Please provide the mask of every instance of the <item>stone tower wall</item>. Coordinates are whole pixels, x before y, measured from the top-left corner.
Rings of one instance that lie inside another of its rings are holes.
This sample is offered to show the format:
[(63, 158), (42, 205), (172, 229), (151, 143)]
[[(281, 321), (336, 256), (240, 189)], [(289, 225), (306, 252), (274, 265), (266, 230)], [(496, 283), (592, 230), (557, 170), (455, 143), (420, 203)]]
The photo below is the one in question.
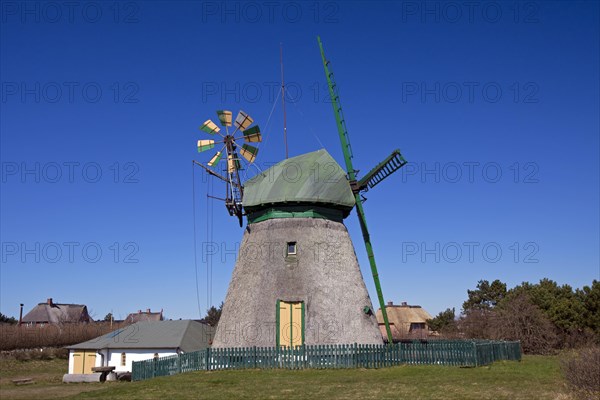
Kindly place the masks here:
[[(358, 263), (353, 245), (345, 226), (341, 223), (324, 219), (304, 218), (279, 218), (252, 224), (245, 230), (238, 257), (232, 277), (212, 347), (276, 346), (276, 300), (291, 301), (303, 301), (305, 309), (305, 344), (382, 344), (382, 339), (374, 313), (364, 313), (365, 305), (374, 311)], [(297, 256), (286, 256), (287, 242), (297, 242)]]

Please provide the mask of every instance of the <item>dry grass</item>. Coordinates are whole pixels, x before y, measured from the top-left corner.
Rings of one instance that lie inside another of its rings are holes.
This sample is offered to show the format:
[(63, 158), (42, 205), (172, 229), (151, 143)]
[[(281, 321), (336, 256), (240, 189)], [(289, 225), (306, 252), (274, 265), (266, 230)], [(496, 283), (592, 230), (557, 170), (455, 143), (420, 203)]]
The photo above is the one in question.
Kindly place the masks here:
[[(102, 389), (101, 384), (81, 385), (67, 385), (62, 383), (62, 376), (67, 370), (68, 364), (67, 360), (63, 359), (20, 361), (13, 358), (4, 356), (0, 358), (0, 397), (2, 400), (11, 399), (54, 399), (63, 398), (79, 394), (85, 391)], [(19, 379), (22, 378), (32, 378), (35, 383), (23, 386), (17, 386), (12, 383), (12, 379)]]

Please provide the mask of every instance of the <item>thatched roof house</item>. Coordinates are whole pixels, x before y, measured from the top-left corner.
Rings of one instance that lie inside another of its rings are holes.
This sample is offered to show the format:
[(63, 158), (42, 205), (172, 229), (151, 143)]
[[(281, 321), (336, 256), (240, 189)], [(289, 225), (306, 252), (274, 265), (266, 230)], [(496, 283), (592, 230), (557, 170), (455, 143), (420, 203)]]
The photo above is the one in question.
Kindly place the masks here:
[[(388, 317), (392, 330), (394, 340), (398, 340), (408, 338), (426, 338), (429, 334), (429, 329), (426, 321), (433, 317), (419, 305), (408, 305), (405, 301), (399, 305), (394, 305), (393, 302), (389, 302), (386, 306)], [(385, 328), (381, 309), (378, 309), (376, 316), (385, 340)], [(395, 330), (397, 333), (393, 334)]]
[(93, 319), (88, 315), (87, 305), (75, 304), (66, 304), (54, 303), (52, 298), (48, 298), (45, 303), (40, 303), (37, 305), (22, 318), (22, 323), (27, 324), (47, 324), (70, 323), (93, 322)]
[(153, 312), (148, 308), (144, 313), (141, 309), (136, 313), (130, 313), (125, 320), (125, 322), (132, 323), (152, 321), (164, 321), (163, 312), (162, 308), (159, 312)]
[[(390, 328), (392, 335), (392, 339), (394, 343), (401, 341), (404, 337), (396, 327), (395, 324), (390, 322)], [(385, 323), (381, 322), (379, 325), (380, 332), (385, 343), (389, 342), (388, 341), (387, 334), (385, 326)]]

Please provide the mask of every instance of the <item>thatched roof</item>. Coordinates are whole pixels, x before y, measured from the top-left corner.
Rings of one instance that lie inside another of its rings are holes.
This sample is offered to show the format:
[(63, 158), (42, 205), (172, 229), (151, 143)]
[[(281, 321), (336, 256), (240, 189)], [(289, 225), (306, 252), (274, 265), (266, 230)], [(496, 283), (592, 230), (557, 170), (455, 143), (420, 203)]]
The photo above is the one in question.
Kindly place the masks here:
[[(403, 337), (396, 327), (394, 323), (390, 323), (390, 328), (392, 335), (392, 339), (395, 343), (396, 342), (400, 341)], [(388, 341), (386, 329), (384, 323), (379, 323), (379, 327), (383, 340), (387, 343)]]
[[(417, 325), (413, 324), (426, 324), (427, 320), (433, 318), (430, 314), (420, 306), (416, 305), (392, 305), (388, 304), (386, 308), (390, 324), (394, 324), (395, 328), (397, 329), (401, 336), (405, 337), (410, 336), (412, 332)], [(376, 315), (379, 323), (383, 324), (383, 317), (380, 309), (378, 309)], [(385, 334), (385, 326), (383, 331)]]
[(55, 303), (49, 298), (46, 303), (40, 303), (24, 316), (22, 320), (23, 323), (67, 323), (90, 322), (94, 320), (89, 316), (87, 308), (85, 305), (77, 304), (65, 304)]
[(138, 322), (153, 321), (163, 321), (163, 314), (162, 310), (159, 312), (151, 312), (149, 309), (144, 312), (140, 310), (136, 313), (130, 313), (125, 320), (127, 322), (134, 323)]

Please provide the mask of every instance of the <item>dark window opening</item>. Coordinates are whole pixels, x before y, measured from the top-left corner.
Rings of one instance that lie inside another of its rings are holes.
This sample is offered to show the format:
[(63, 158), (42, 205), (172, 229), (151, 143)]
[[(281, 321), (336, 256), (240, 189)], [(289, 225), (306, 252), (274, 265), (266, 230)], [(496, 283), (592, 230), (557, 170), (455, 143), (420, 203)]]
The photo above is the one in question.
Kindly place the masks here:
[(286, 255), (288, 256), (297, 254), (297, 246), (296, 242), (288, 242), (287, 244), (287, 248)]

